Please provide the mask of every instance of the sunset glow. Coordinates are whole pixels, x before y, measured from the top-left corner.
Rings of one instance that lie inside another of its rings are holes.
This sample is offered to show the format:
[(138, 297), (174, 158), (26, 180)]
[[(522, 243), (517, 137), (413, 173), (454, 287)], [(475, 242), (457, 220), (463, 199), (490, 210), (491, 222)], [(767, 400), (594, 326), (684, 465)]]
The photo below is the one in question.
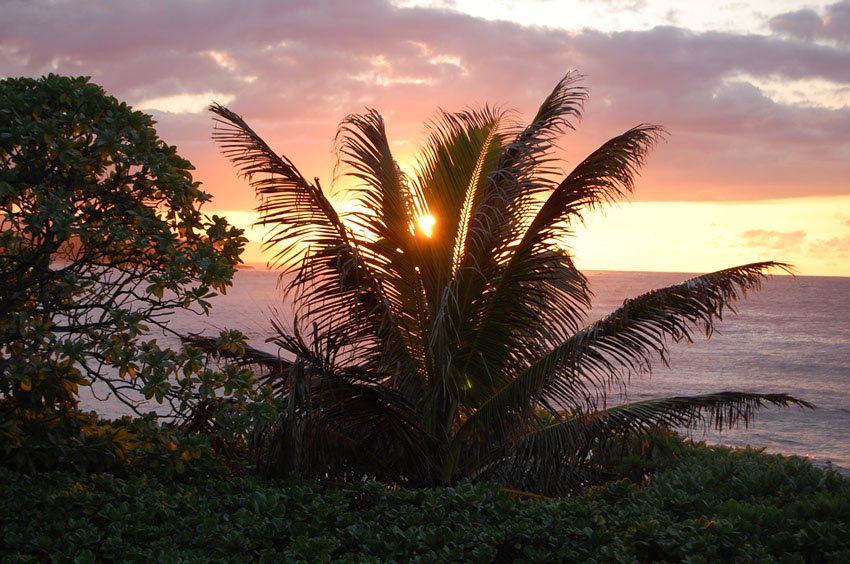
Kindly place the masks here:
[[(557, 80), (572, 68), (583, 74), (589, 97), (582, 120), (565, 129), (553, 167), (567, 173), (602, 142), (640, 123), (662, 124), (670, 135), (648, 155), (629, 200), (603, 214), (592, 212), (569, 244), (580, 266), (597, 269), (705, 271), (747, 260), (777, 259), (796, 264), (801, 274), (850, 276), (850, 36), (850, 1), (756, 0), (720, 5), (661, 0), (641, 2), (581, 1), (380, 0), (315, 2), (288, 1), (262, 9), (247, 8), (234, 0), (214, 0), (201, 5), (156, 0), (103, 10), (93, 0), (9, 2), (0, 21), (0, 76), (89, 75), (110, 94), (154, 116), (160, 136), (196, 166), (194, 177), (214, 197), (204, 212), (223, 214), (246, 229), (256, 219), (253, 189), (233, 169), (210, 139), (213, 123), (205, 107), (214, 100), (242, 115), (276, 152), (288, 156), (307, 180), (318, 177), (326, 192), (338, 191), (343, 208), (349, 186), (356, 185), (337, 164), (334, 141), (340, 120), (371, 107), (382, 114), (394, 156), (406, 171), (428, 143), (428, 125), (440, 109), (452, 112), (488, 105), (517, 111), (511, 116), (526, 124)], [(264, 263), (270, 255), (259, 252), (262, 230), (250, 229), (246, 262)], [(435, 218), (422, 218), (415, 231), (430, 238)]]
[(418, 218), (418, 227), (419, 231), (423, 233), (426, 237), (431, 238), (433, 234), (433, 228), (436, 223), (436, 219), (430, 215), (426, 215)]

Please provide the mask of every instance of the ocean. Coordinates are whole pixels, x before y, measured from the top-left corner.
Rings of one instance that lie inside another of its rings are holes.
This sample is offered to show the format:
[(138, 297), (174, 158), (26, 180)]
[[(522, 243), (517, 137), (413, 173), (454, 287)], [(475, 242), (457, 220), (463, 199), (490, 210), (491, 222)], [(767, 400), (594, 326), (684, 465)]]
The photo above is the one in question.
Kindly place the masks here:
[[(820, 465), (828, 464), (845, 473), (850, 473), (850, 278), (775, 276), (737, 305), (738, 314), (727, 313), (709, 340), (697, 332), (693, 343), (671, 344), (669, 369), (658, 360), (650, 376), (630, 379), (623, 400), (634, 401), (656, 397), (700, 394), (723, 391), (748, 391), (768, 393), (787, 393), (815, 404), (817, 409), (771, 408), (760, 411), (748, 426), (722, 432), (700, 428), (689, 432), (693, 438), (717, 444), (763, 448), (768, 452), (804, 456)], [(263, 270), (240, 270), (227, 294), (214, 298), (210, 317), (181, 313), (173, 317), (171, 327), (179, 332), (215, 333), (220, 328), (240, 329), (254, 346), (269, 349), (264, 340), (273, 333), (269, 320), (272, 311), (285, 312), (277, 286), (278, 274)], [(624, 300), (652, 289), (680, 282), (691, 274), (590, 271), (588, 275), (595, 298), (589, 320), (595, 320), (621, 305)], [(82, 405), (110, 418), (127, 413), (125, 406), (112, 400), (98, 401), (84, 395)]]

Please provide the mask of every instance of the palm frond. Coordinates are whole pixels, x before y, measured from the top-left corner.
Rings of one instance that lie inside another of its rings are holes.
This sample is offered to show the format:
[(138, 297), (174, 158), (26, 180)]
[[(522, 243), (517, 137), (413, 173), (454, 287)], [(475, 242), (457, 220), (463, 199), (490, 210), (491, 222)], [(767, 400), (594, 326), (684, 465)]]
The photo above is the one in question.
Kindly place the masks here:
[(585, 209), (617, 199), (632, 189), (634, 177), (646, 154), (662, 131), (655, 126), (639, 126), (607, 142), (584, 161), (558, 185), (537, 213), (520, 241), (511, 245), (506, 251), (509, 257), (506, 265), (501, 271), (485, 304), (475, 339), (466, 358), (466, 371), (473, 374), (506, 372), (516, 373), (515, 366), (505, 364), (511, 359), (507, 351), (528, 351), (524, 360), (529, 361), (572, 334), (578, 329), (590, 300), (586, 278), (576, 269), (568, 253), (553, 254), (552, 248), (563, 236), (571, 233), (571, 223), (580, 219)]
[(654, 356), (666, 362), (668, 340), (691, 340), (693, 328), (700, 328), (709, 336), (714, 329), (715, 322), (721, 319), (724, 308), (734, 312), (734, 303), (749, 290), (758, 289), (770, 269), (789, 271), (790, 267), (784, 263), (763, 262), (745, 265), (693, 278), (683, 283), (650, 292), (625, 302), (622, 307), (571, 337), (537, 360), (491, 396), (460, 426), (450, 450), (448, 468), (452, 469), (466, 441), (501, 424), (507, 416), (530, 416), (529, 405), (544, 401), (546, 405), (594, 408), (608, 386), (631, 374), (640, 374), (649, 371)]
[(537, 213), (523, 238), (520, 249), (546, 243), (551, 240), (559, 238), (559, 231), (582, 218), (582, 212), (621, 199), (633, 190), (635, 178), (649, 151), (664, 135), (664, 130), (659, 125), (641, 124), (607, 141), (582, 162), (557, 186)]
[(238, 114), (218, 104), (213, 104), (208, 108), (216, 116), (213, 138), (242, 175), (248, 179), (261, 202), (257, 210), (260, 215), (259, 225), (272, 226), (271, 232), (264, 244), (264, 248), (277, 250), (271, 265), (279, 265), (303, 253), (299, 246), (313, 244), (327, 246), (349, 246), (347, 232), (336, 211), (323, 193), (318, 183), (311, 183), (306, 180), (291, 161), (283, 155), (276, 154), (266, 143)]
[(454, 273), (456, 250), (465, 246), (468, 225), (462, 226), (464, 213), (475, 207), (475, 201), (480, 198), (483, 171), (491, 168), (482, 161), (496, 158), (501, 141), (500, 129), (505, 119), (503, 114), (487, 107), (478, 112), (442, 113), (432, 125), (429, 141), (418, 163), (417, 186), (427, 204), (429, 213), (436, 219), (431, 238), (421, 241), (423, 249), (421, 268), (424, 287), (433, 312), (439, 309), (443, 293)]
[[(784, 393), (765, 394), (759, 393), (726, 391), (696, 396), (680, 396), (634, 402), (594, 412), (588, 419), (589, 425), (600, 427), (600, 431), (596, 433), (595, 440), (646, 430), (659, 426), (670, 428), (679, 427), (693, 428), (702, 425), (721, 431), (735, 428), (743, 422), (746, 427), (760, 409), (771, 406), (780, 407), (788, 407), (795, 406), (803, 408), (814, 409), (815, 405)], [(607, 428), (611, 433), (603, 432)]]
[[(577, 85), (582, 76), (571, 72), (563, 77), (541, 105), (531, 124), (515, 134), (514, 139), (503, 144), (501, 155), (489, 170), (483, 171), (488, 179), (471, 213), (463, 262), (467, 280), (461, 282), (469, 296), (478, 296), (492, 280), (498, 279), (508, 254), (507, 249), (520, 239), (539, 203), (540, 194), (551, 192), (557, 185), (555, 178), (560, 170), (554, 165), (558, 162), (552, 154), (555, 147), (555, 140), (568, 129), (574, 129), (573, 121), (579, 120), (587, 94), (586, 89)], [(501, 136), (508, 140), (510, 131), (506, 130)]]
[[(294, 273), (286, 291), (293, 295), (297, 315), (318, 327), (346, 335), (353, 362), (399, 362), (407, 358), (395, 319), (378, 276), (367, 262), (368, 253), (364, 254), (356, 237), (346, 227), (318, 184), (309, 184), (286, 156), (275, 154), (260, 136), (239, 116), (226, 108), (215, 104), (209, 108), (217, 117), (213, 136), (224, 152), (250, 181), (261, 201), (259, 224), (272, 227), (264, 246), (279, 249), (272, 262)], [(300, 255), (300, 262), (287, 262)]]
[[(603, 384), (617, 378), (616, 374), (639, 374), (651, 371), (652, 358), (658, 358), (667, 366), (667, 342), (692, 341), (693, 329), (701, 330), (708, 338), (714, 332), (716, 323), (722, 320), (725, 310), (736, 314), (736, 303), (750, 291), (759, 289), (771, 270), (793, 272), (788, 264), (768, 261), (743, 265), (699, 276), (669, 287), (654, 290), (624, 302), (623, 306), (577, 333), (562, 345), (540, 360), (542, 365), (559, 357), (568, 377), (582, 377)], [(559, 379), (549, 380), (543, 390), (544, 394), (557, 396)]]
[[(584, 281), (573, 267), (571, 259), (556, 248), (547, 250), (536, 271), (528, 272), (525, 280), (513, 280), (516, 295), (500, 296), (500, 290), (504, 290), (505, 261), (510, 257), (510, 246), (515, 245), (521, 229), (527, 226), (526, 215), (517, 210), (531, 207), (539, 193), (555, 188), (552, 152), (556, 137), (573, 127), (572, 121), (580, 118), (582, 106), (587, 96), (585, 89), (577, 86), (580, 76), (569, 72), (557, 85), (541, 105), (531, 124), (516, 134), (512, 141), (503, 145), (498, 160), (490, 159), (491, 168), (480, 173), (487, 180), (481, 186), (468, 222), (467, 238), (462, 260), (456, 268), (450, 295), (459, 304), (453, 339), (458, 343), (454, 355), (462, 377), (469, 380), (471, 396), (481, 398), (513, 371), (505, 363), (515, 362), (519, 365), (547, 349), (535, 350), (534, 343), (553, 338), (553, 329), (564, 321), (563, 311), (581, 311), (587, 300)], [(514, 346), (520, 341), (515, 333), (537, 331), (537, 335), (523, 339), (520, 347)], [(518, 302), (534, 303), (539, 307), (524, 309), (512, 306)], [(493, 310), (507, 313), (497, 321), (492, 319)], [(546, 318), (547, 312), (552, 312), (551, 324)]]
[(366, 476), (395, 483), (409, 483), (413, 485), (433, 485), (438, 474), (433, 465), (437, 443), (422, 427), (414, 405), (399, 391), (386, 384), (386, 375), (377, 374), (365, 367), (337, 364), (339, 343), (318, 343), (315, 336), (309, 344), (298, 332), (291, 336), (281, 337), (279, 344), (296, 357), (285, 380), (289, 384), (280, 396), (287, 406), (276, 426), (269, 448), (274, 455), (265, 470), (268, 475), (284, 475), (294, 473), (302, 477), (319, 478), (361, 479)]
[(197, 348), (214, 358), (221, 358), (241, 366), (249, 366), (264, 372), (287, 370), (291, 362), (275, 354), (246, 345), (240, 350), (235, 351), (223, 349), (219, 346), (218, 339), (209, 336), (193, 334), (181, 335), (180, 339), (184, 343)]
[(419, 188), (436, 222), (430, 239), (420, 240), (419, 270), (428, 309), (427, 319), (430, 330), (428, 344), (428, 384), (423, 400), (430, 423), (445, 425), (446, 415), (454, 412), (462, 385), (453, 369), (453, 359), (467, 300), (457, 282), (457, 268), (468, 244), (469, 212), (478, 205), (487, 184), (486, 172), (501, 153), (502, 131), (506, 117), (500, 112), (486, 108), (480, 112), (442, 113), (439, 120), (433, 124), (428, 146), (420, 163)]
[(544, 486), (542, 490), (552, 495), (562, 495), (586, 485), (576, 469), (586, 466), (594, 449), (605, 449), (616, 443), (622, 444), (628, 437), (646, 434), (658, 427), (674, 428), (703, 426), (712, 426), (718, 430), (733, 429), (742, 422), (747, 425), (759, 410), (770, 406), (814, 408), (812, 404), (783, 393), (765, 394), (742, 392), (721, 392), (704, 395), (662, 398), (630, 403), (598, 411), (570, 413), (562, 420), (537, 429), (523, 437), (509, 455), (488, 467), (488, 476), (512, 487)]
[(473, 262), (479, 264), (489, 259), (503, 245), (518, 240), (531, 216), (531, 210), (536, 209), (540, 195), (551, 192), (557, 185), (555, 178), (559, 171), (555, 165), (559, 162), (553, 155), (556, 139), (566, 131), (575, 128), (573, 122), (579, 120), (587, 97), (586, 89), (578, 85), (582, 77), (571, 71), (563, 77), (542, 103), (531, 123), (506, 144), (498, 162), (488, 174), (490, 185), (481, 203), (474, 211), (471, 221), (470, 233), (476, 237), (476, 243), (470, 246)]
[[(586, 89), (578, 85), (583, 76), (571, 71), (563, 77), (543, 102), (531, 123), (505, 147), (501, 161), (492, 174), (492, 181), (499, 189), (493, 191), (495, 196), (493, 204), (498, 213), (505, 213), (505, 221), (491, 220), (488, 216), (493, 213), (486, 208), (481, 210), (484, 217), (481, 224), (499, 227), (502, 231), (492, 229), (495, 241), (508, 242), (518, 239), (527, 225), (540, 195), (551, 192), (557, 185), (555, 178), (559, 171), (556, 160), (552, 154), (557, 138), (566, 131), (575, 129), (574, 122), (581, 119), (584, 104), (588, 96)], [(482, 248), (496, 248), (492, 245), (483, 243)]]
[(362, 115), (349, 115), (341, 125), (337, 136), (339, 160), (350, 169), (347, 174), (361, 182), (355, 189), (359, 207), (371, 211), (352, 213), (351, 220), (359, 231), (361, 257), (379, 281), (382, 294), (392, 312), (391, 320), (398, 326), (398, 334), (402, 337), (393, 345), (404, 348), (387, 356), (405, 363), (399, 375), (402, 387), (409, 388), (414, 384), (410, 379), (421, 379), (424, 374), (425, 343), (427, 338), (424, 332), (426, 324), (422, 316), (423, 306), (419, 279), (416, 269), (418, 259), (414, 236), (416, 212), (424, 207), (421, 199), (411, 188), (393, 156), (386, 135), (384, 121), (376, 111), (370, 110)]
[[(576, 334), (541, 360), (541, 366), (557, 358), (570, 378), (581, 377), (592, 380), (601, 385), (616, 379), (618, 374), (639, 374), (651, 371), (652, 358), (658, 358), (667, 365), (667, 342), (691, 341), (694, 328), (700, 330), (708, 337), (714, 332), (716, 323), (722, 320), (725, 309), (735, 314), (736, 302), (750, 291), (759, 289), (769, 270), (791, 272), (790, 265), (774, 262), (760, 262), (735, 267), (696, 277), (669, 287), (655, 290), (626, 301), (620, 308)], [(556, 378), (547, 382), (542, 392), (557, 397), (561, 379)]]

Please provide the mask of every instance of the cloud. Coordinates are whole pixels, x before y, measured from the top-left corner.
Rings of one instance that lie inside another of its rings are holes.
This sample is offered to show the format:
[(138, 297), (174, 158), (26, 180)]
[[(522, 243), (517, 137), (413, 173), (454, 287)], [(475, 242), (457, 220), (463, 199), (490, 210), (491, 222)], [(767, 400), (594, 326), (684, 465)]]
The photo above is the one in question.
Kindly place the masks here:
[(824, 237), (810, 238), (806, 232), (799, 230), (787, 232), (755, 229), (744, 231), (740, 235), (746, 246), (776, 253), (781, 253), (786, 255), (801, 254), (809, 259), (828, 260), (832, 261), (850, 257), (850, 236), (836, 237)]
[[(849, 51), (843, 45), (807, 43), (777, 35), (763, 36), (715, 32), (698, 33), (670, 26), (635, 32), (564, 31), (483, 20), (447, 10), (396, 7), (383, 0), (259, 1), (246, 4), (233, 0), (174, 2), (163, 0), (117, 4), (107, 11), (95, 0), (5, 1), (0, 26), (0, 76), (36, 76), (49, 72), (89, 75), (122, 101), (155, 107), (159, 133), (197, 166), (197, 175), (221, 207), (252, 207), (251, 196), (210, 142), (211, 119), (202, 113), (165, 114), (161, 101), (196, 93), (214, 96), (245, 117), (276, 150), (288, 154), (307, 177), (318, 175), (328, 184), (336, 125), (345, 115), (373, 106), (383, 114), (402, 161), (423, 139), (423, 125), (438, 109), (459, 110), (486, 103), (518, 108), (527, 119), (565, 71), (574, 67), (586, 74), (591, 97), (579, 132), (567, 135), (562, 143), (568, 167), (610, 137), (640, 122), (663, 123), (671, 133), (670, 141), (655, 150), (638, 185), (637, 198), (653, 200), (737, 200), (848, 193), (850, 173), (850, 109), (840, 101), (841, 89), (850, 87)], [(799, 87), (801, 98), (782, 99), (775, 85), (809, 83), (824, 85), (824, 95), (840, 96), (832, 105), (806, 103), (806, 87)], [(829, 30), (838, 25), (845, 2), (828, 8)]]
[(234, 96), (226, 94), (213, 92), (206, 92), (195, 94), (182, 94), (153, 98), (140, 101), (136, 105), (136, 109), (149, 111), (156, 110), (163, 112), (175, 114), (200, 113), (204, 111), (210, 103), (214, 100), (223, 105), (228, 103), (233, 100)]
[(804, 9), (779, 15), (772, 18), (768, 21), (770, 30), (795, 38), (807, 41), (824, 40), (846, 43), (850, 42), (850, 0), (843, 1), (827, 6), (823, 15), (819, 14), (811, 9)]
[(756, 87), (761, 95), (778, 104), (831, 109), (836, 110), (850, 108), (850, 85), (814, 78), (794, 80), (781, 76), (766, 76), (760, 77), (744, 74), (738, 74), (728, 77), (724, 81), (725, 85), (737, 83)]
[(810, 243), (807, 248), (807, 254), (813, 257), (832, 260), (839, 259), (846, 259), (850, 258), (850, 236), (815, 240)]
[(746, 245), (750, 247), (762, 248), (773, 251), (793, 251), (799, 248), (803, 243), (806, 238), (806, 233), (800, 230), (789, 232), (783, 232), (767, 230), (747, 230), (740, 234)]
[(613, 11), (627, 11), (638, 12), (646, 8), (648, 4), (646, 0), (582, 0), (586, 3), (593, 4), (600, 4)]

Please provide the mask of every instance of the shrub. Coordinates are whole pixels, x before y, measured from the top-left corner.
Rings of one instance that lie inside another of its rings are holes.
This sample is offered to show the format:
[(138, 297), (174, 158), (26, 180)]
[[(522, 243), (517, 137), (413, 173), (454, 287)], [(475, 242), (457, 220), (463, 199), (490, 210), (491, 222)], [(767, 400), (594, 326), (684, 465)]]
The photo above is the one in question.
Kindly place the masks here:
[(850, 481), (832, 471), (815, 468), (803, 460), (699, 445), (686, 448), (683, 457), (643, 486), (623, 479), (566, 499), (516, 498), (492, 484), (462, 482), (452, 488), (390, 489), (380, 483), (368, 482), (327, 489), (314, 482), (263, 483), (250, 479), (203, 480), (190, 482), (135, 476), (124, 479), (106, 475), (83, 478), (59, 473), (27, 476), (0, 469), (0, 559), (7, 561), (54, 560), (217, 560), (382, 562), (395, 561), (526, 561), (530, 562), (687, 560), (692, 561), (848, 561), (850, 549)]

